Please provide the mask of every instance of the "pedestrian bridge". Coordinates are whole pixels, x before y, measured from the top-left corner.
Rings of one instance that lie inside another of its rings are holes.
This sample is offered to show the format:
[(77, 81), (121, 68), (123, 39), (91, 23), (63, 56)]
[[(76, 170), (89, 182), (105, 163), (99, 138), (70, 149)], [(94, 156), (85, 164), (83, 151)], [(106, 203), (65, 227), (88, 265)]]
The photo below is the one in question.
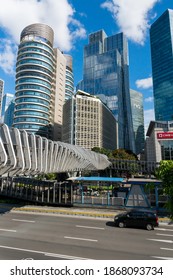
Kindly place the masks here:
[(43, 137), (29, 133), (24, 130), (20, 130), (16, 128), (10, 128), (5, 124), (0, 124), (0, 176), (7, 176), (22, 175), (27, 176), (39, 174), (70, 172), (76, 171), (91, 170), (103, 170), (111, 164), (106, 156), (101, 154), (90, 151), (81, 147), (65, 143), (58, 141), (53, 141)]

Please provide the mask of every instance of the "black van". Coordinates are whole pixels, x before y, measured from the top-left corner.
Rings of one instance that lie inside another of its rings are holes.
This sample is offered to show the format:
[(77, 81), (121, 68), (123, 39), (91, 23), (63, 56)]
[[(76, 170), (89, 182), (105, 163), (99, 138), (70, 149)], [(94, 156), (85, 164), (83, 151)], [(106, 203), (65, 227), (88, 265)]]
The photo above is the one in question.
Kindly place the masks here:
[(126, 227), (145, 228), (148, 230), (152, 230), (159, 225), (157, 216), (154, 212), (150, 211), (140, 210), (133, 210), (128, 212), (120, 214), (119, 214), (114, 217), (114, 221), (115, 225), (120, 227), (121, 228)]

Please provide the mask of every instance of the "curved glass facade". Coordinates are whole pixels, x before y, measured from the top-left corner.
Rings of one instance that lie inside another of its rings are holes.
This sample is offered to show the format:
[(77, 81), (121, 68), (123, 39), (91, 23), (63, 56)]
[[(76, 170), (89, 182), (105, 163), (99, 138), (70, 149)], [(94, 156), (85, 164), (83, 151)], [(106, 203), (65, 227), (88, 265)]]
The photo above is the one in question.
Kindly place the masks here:
[(55, 61), (53, 49), (53, 31), (49, 26), (40, 24), (35, 24), (27, 27), (21, 32), (21, 41), (19, 46), (16, 67), (16, 79), (15, 108), (13, 126), (22, 129), (26, 129), (28, 132), (37, 133), (48, 138), (49, 137), (50, 119), (51, 98), (52, 90), (53, 76)]

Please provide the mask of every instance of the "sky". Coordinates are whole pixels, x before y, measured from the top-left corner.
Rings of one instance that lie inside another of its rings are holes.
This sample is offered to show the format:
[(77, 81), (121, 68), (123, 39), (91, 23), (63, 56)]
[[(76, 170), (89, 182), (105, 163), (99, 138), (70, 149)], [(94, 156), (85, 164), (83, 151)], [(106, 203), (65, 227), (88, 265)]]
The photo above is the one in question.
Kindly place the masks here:
[(151, 120), (154, 120), (154, 113), (151, 64), (149, 30), (152, 23), (167, 9), (173, 9), (173, 0), (76, 0), (0, 0), (3, 4), (1, 2), (0, 15), (0, 79), (3, 79), (5, 83), (4, 89), (4, 93), (15, 93), (15, 68), (17, 49), (19, 43), (21, 31), (28, 25), (34, 23), (45, 23), (52, 27), (54, 31), (54, 46), (59, 48), (65, 53), (72, 54), (75, 85), (82, 79), (83, 69), (83, 48), (88, 42), (88, 35), (93, 32), (103, 29), (109, 37), (122, 31), (127, 37), (129, 46), (129, 62), (130, 88), (138, 91), (143, 94), (144, 102), (144, 115), (146, 128)]

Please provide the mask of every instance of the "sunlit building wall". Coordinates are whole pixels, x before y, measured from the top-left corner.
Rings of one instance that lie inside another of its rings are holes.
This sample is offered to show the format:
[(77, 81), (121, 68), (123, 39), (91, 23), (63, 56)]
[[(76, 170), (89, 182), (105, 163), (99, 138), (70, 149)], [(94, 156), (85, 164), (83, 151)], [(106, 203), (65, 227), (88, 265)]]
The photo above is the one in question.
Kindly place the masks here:
[(110, 109), (98, 98), (85, 92), (79, 90), (71, 99), (67, 100), (64, 106), (63, 121), (63, 131), (62, 140), (63, 142), (80, 146), (84, 148), (91, 149), (94, 147), (98, 147), (113, 150), (117, 148), (117, 123)]
[(65, 100), (65, 92), (66, 72), (66, 58), (58, 48), (56, 48), (55, 50), (54, 48), (55, 60), (55, 68), (54, 81), (54, 85), (52, 97), (51, 102), (51, 112), (52, 120), (53, 134), (52, 136), (54, 141), (61, 141), (62, 135), (62, 131), (63, 111), (63, 107)]
[(73, 67), (72, 56), (65, 54), (64, 55), (66, 59), (66, 73), (65, 90), (65, 101), (71, 98), (74, 94), (74, 82)]

